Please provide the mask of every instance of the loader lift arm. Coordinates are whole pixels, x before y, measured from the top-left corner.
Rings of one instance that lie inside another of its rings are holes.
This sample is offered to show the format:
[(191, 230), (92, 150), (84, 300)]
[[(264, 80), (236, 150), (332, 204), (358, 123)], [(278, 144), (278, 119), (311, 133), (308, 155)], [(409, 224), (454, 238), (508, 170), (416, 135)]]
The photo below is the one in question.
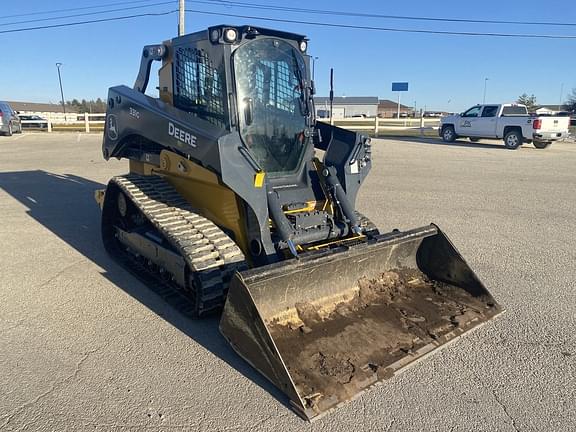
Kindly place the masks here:
[(162, 61), (167, 52), (166, 46), (162, 44), (150, 45), (144, 47), (139, 70), (138, 75), (133, 88), (138, 92), (145, 93), (147, 88), (150, 76), (151, 66), (153, 61)]

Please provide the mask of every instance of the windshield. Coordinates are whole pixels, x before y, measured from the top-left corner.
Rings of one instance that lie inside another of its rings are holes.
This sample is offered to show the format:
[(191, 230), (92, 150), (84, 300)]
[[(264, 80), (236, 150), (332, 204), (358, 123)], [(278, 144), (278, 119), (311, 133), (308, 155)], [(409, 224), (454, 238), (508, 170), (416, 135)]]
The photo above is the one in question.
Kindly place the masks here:
[(285, 41), (273, 39), (259, 39), (240, 47), (234, 54), (234, 66), (240, 123), (240, 134), (243, 141), (263, 169), (270, 174), (294, 172), (299, 166), (308, 140), (305, 136), (307, 110), (305, 101), (303, 77), (304, 63), (301, 54)]

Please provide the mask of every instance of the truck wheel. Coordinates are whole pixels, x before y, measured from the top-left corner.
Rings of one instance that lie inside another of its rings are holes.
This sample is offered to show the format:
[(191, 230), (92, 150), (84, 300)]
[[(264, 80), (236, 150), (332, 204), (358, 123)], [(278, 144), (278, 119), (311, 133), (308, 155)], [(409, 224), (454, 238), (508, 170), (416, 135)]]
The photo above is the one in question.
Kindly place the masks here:
[(472, 142), (479, 142), (480, 140), (480, 138), (476, 137), (469, 137), (469, 140)]
[(442, 131), (442, 138), (444, 142), (454, 142), (456, 138), (456, 136), (455, 131), (453, 126), (445, 126)]
[(534, 141), (533, 144), (535, 148), (540, 149), (544, 149), (548, 147), (551, 143), (552, 142), (548, 142)]
[(504, 138), (504, 143), (507, 149), (517, 149), (518, 147), (522, 145), (523, 138), (520, 132), (516, 130), (512, 130), (507, 133)]

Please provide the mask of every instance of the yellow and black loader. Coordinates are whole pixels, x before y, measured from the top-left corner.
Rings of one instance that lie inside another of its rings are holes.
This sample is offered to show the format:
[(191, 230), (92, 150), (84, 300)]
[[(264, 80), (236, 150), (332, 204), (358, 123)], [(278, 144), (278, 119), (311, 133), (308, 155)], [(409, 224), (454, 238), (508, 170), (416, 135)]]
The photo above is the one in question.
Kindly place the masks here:
[[(112, 178), (105, 191), (96, 194), (102, 208), (102, 237), (107, 251), (183, 313), (195, 317), (221, 312), (220, 331), (235, 350), (288, 396), (295, 411), (311, 420), (355, 397), (367, 388), (394, 375), (401, 368), (501, 312), (500, 307), (441, 230), (435, 224), (404, 232), (380, 233), (373, 223), (355, 210), (356, 196), (372, 165), (370, 138), (315, 120), (314, 85), (309, 72), (308, 40), (304, 36), (256, 27), (222, 25), (144, 48), (135, 87), (117, 86), (109, 89), (103, 157), (129, 159), (129, 174)], [(158, 98), (145, 95), (153, 61), (160, 61)]]

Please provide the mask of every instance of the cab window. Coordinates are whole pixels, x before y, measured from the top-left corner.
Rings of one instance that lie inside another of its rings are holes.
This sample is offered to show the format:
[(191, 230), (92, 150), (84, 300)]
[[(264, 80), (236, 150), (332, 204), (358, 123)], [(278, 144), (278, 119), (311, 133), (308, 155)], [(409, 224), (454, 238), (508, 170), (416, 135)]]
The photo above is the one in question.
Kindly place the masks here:
[(481, 107), (479, 106), (477, 106), (470, 109), (463, 114), (462, 117), (468, 117), (466, 118), (474, 117), (478, 117), (480, 113), (481, 109)]
[(502, 116), (526, 116), (528, 115), (527, 108), (524, 106), (511, 105), (513, 106), (506, 106), (504, 107), (502, 112)]
[(482, 117), (484, 118), (495, 117), (497, 114), (498, 110), (498, 106), (485, 106), (482, 113)]
[(175, 48), (174, 73), (174, 102), (175, 106), (215, 125), (224, 128), (228, 128), (228, 118), (225, 111), (225, 100), (226, 96), (224, 80), (225, 75), (223, 70), (215, 67), (207, 52), (203, 50), (190, 47), (184, 46)]

